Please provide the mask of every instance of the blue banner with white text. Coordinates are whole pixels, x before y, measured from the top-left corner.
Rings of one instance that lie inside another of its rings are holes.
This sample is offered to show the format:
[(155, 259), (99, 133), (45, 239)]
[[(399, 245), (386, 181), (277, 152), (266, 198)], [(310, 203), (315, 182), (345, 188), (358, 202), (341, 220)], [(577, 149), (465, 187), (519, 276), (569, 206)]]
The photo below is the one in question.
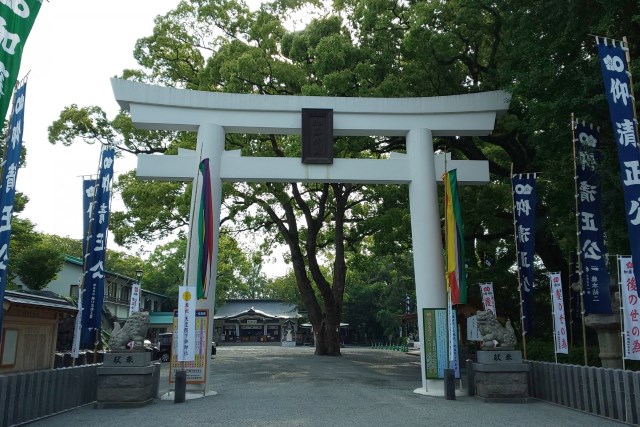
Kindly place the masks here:
[[(95, 184), (93, 202), (88, 208), (90, 215), (88, 223), (88, 230), (85, 236), (84, 272), (83, 301), (81, 345), (85, 348), (90, 347), (99, 340), (99, 334), (101, 329), (102, 309), (104, 294), (106, 244), (111, 194), (111, 185), (113, 177), (113, 165), (116, 151), (112, 148), (103, 148), (101, 153), (99, 174)], [(84, 197), (87, 198), (87, 191), (83, 191)]]
[(576, 123), (575, 132), (576, 173), (578, 220), (578, 239), (585, 314), (611, 314), (611, 303), (607, 265), (606, 250), (601, 222), (601, 202), (599, 177), (597, 173), (597, 167), (600, 162), (601, 154), (599, 147), (599, 133), (596, 129), (583, 123)]
[(83, 252), (85, 259), (88, 254), (87, 249), (87, 241), (91, 236), (90, 229), (90, 225), (93, 215), (93, 208), (96, 201), (97, 179), (95, 178), (87, 178), (83, 179), (83, 235)]
[(2, 342), (2, 330), (4, 293), (7, 285), (7, 271), (9, 255), (9, 246), (11, 234), (11, 222), (15, 198), (17, 177), (22, 147), (22, 137), (24, 126), (24, 106), (26, 94), (26, 82), (15, 91), (13, 99), (13, 108), (5, 152), (4, 166), (2, 170), (2, 184), (0, 188), (0, 342)]
[(533, 301), (535, 237), (536, 193), (536, 174), (520, 174), (512, 176), (512, 189), (513, 193), (516, 240), (516, 248), (521, 300), (523, 333), (531, 333), (533, 324)]
[(599, 58), (605, 89), (605, 95), (608, 102), (611, 122), (616, 143), (625, 203), (625, 208), (628, 232), (635, 277), (640, 277), (640, 157), (637, 144), (637, 132), (634, 113), (629, 72), (626, 56), (626, 47), (620, 42), (600, 38), (596, 38)]

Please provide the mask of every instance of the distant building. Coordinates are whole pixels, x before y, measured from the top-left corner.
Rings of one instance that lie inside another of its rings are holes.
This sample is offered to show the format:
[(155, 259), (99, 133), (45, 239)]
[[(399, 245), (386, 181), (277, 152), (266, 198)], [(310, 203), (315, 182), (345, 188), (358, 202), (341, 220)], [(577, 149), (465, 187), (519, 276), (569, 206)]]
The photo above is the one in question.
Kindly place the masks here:
[(279, 300), (251, 299), (242, 300), (229, 300), (216, 310), (214, 317), (214, 340), (221, 342), (225, 341), (238, 342), (279, 342), (284, 340), (289, 331), (295, 339), (299, 337), (299, 321), (301, 317), (296, 306)]
[[(105, 285), (103, 306), (116, 318), (112, 320), (122, 321), (128, 318), (132, 286), (138, 280), (110, 271), (105, 271)], [(50, 282), (45, 289), (61, 296), (69, 296), (77, 300), (79, 287), (81, 282), (83, 267), (82, 260), (78, 258), (67, 256), (62, 269), (58, 274), (56, 279)], [(142, 288), (140, 306), (141, 311), (158, 312), (172, 308), (168, 296), (149, 291)]]

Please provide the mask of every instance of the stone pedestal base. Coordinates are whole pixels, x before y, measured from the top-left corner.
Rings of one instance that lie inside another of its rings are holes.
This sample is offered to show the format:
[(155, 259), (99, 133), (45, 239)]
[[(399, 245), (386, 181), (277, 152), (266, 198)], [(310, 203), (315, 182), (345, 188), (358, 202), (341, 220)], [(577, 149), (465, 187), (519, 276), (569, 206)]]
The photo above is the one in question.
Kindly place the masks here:
[(599, 347), (599, 356), (603, 368), (622, 369), (622, 351), (620, 335), (620, 317), (619, 312), (617, 309), (615, 314), (606, 315), (602, 314), (591, 314), (585, 317), (585, 326), (593, 329), (597, 332)]
[(287, 347), (294, 347), (296, 346), (296, 342), (294, 341), (282, 341), (282, 346)]
[(158, 389), (159, 371), (156, 366), (150, 364), (150, 358), (147, 353), (124, 353), (109, 353), (105, 358), (104, 366), (97, 368), (97, 401), (94, 406), (98, 409), (121, 408), (132, 408), (144, 406), (152, 402)]
[(479, 398), (491, 402), (503, 402), (522, 403), (531, 401), (529, 393), (529, 374), (530, 366), (521, 362), (520, 352), (512, 351), (483, 351), (478, 353), (478, 361), (486, 361), (489, 363), (473, 363), (473, 370), (475, 395)]

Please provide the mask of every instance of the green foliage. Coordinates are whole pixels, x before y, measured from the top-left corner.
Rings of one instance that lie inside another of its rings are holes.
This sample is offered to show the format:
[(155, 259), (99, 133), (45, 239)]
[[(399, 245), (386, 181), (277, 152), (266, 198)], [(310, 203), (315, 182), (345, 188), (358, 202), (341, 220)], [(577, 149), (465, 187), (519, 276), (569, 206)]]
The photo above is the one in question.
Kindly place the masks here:
[(20, 253), (15, 265), (16, 272), (20, 277), (21, 281), (32, 290), (42, 290), (48, 283), (56, 278), (58, 272), (62, 269), (64, 261), (64, 256), (57, 247), (50, 245), (45, 242), (42, 242), (24, 249)]
[[(260, 274), (259, 269), (252, 268), (253, 265), (243, 250), (239, 247), (237, 242), (227, 233), (221, 233), (219, 242), (218, 265), (216, 293), (216, 305), (222, 305), (227, 298), (252, 297), (259, 297), (258, 293), (262, 287), (264, 278)], [(143, 288), (169, 296), (174, 306), (177, 306), (178, 294), (178, 287), (184, 283), (184, 274), (186, 255), (186, 237), (182, 236), (165, 244), (156, 247), (145, 262), (143, 267), (144, 275), (142, 280)]]
[[(536, 361), (551, 362), (555, 362), (556, 358), (553, 338), (549, 339), (535, 339), (527, 340), (526, 346), (527, 350), (527, 359)], [(557, 354), (557, 359), (558, 363), (578, 365), (584, 365), (584, 352), (582, 346), (575, 345), (570, 347), (568, 355), (562, 354)], [(588, 366), (602, 366), (598, 356), (599, 350), (597, 345), (587, 345), (587, 356)]]

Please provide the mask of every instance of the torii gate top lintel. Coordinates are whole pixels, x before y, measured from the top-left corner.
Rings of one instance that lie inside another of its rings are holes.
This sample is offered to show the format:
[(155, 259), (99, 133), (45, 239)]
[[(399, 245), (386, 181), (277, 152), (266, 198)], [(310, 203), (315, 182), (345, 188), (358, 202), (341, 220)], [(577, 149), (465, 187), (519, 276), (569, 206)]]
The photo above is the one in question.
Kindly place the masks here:
[(493, 131), (496, 117), (507, 111), (511, 96), (507, 92), (497, 91), (450, 96), (411, 98), (372, 98), (266, 95), (240, 94), (199, 91), (163, 87), (113, 78), (111, 82), (116, 100), (123, 109), (130, 111), (133, 122), (137, 127), (145, 129), (196, 131), (202, 123), (215, 123), (221, 126), (229, 133), (249, 133), (300, 134), (301, 109), (308, 108), (333, 110), (333, 134), (337, 136), (405, 136), (410, 129), (429, 128), (433, 136), (475, 136), (486, 135)]

